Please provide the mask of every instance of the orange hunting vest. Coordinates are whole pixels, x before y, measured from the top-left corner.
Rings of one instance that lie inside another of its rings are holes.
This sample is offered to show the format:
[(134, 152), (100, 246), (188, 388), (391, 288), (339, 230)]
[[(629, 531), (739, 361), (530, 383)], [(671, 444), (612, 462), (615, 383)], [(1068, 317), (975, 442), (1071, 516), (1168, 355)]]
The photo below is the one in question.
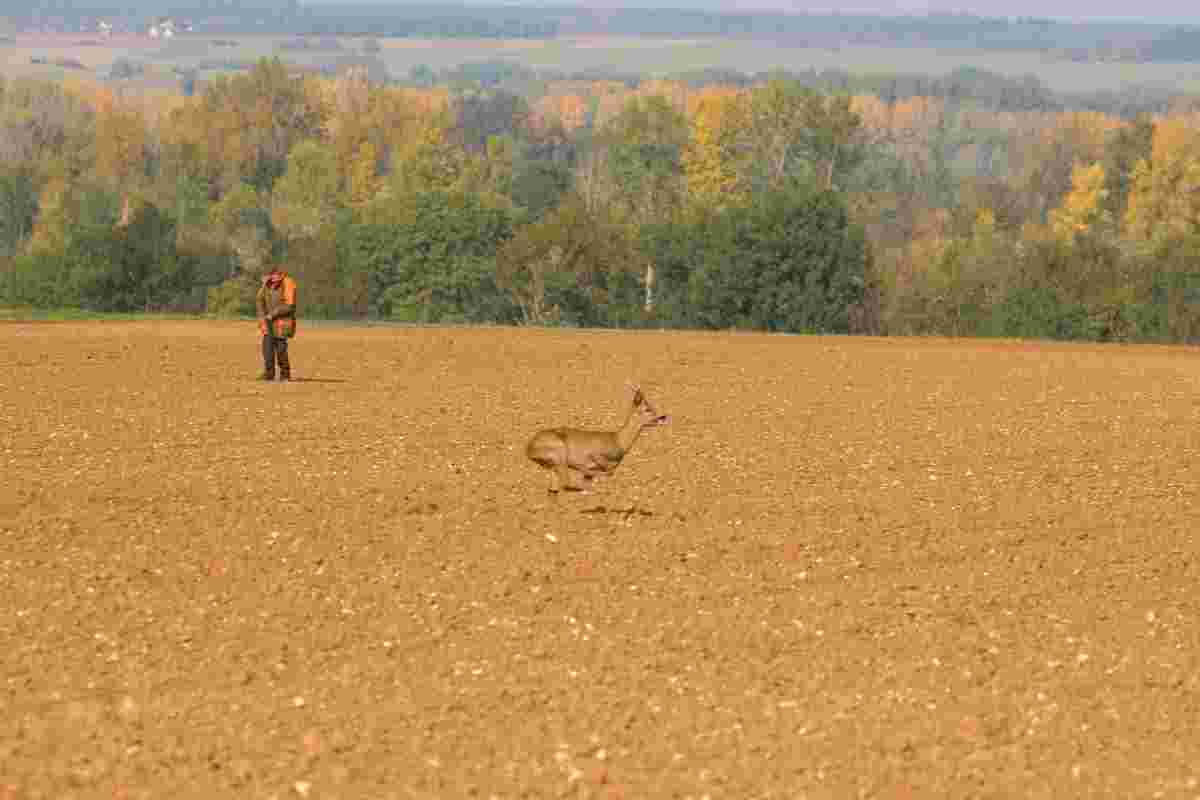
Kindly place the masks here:
[[(296, 282), (289, 276), (285, 274), (279, 285), (275, 287), (263, 285), (260, 290), (267, 312), (273, 311), (281, 305), (286, 304), (295, 307), (297, 294)], [(277, 337), (290, 338), (296, 334), (296, 327), (295, 311), (287, 316), (275, 319), (272, 323), (272, 334)]]

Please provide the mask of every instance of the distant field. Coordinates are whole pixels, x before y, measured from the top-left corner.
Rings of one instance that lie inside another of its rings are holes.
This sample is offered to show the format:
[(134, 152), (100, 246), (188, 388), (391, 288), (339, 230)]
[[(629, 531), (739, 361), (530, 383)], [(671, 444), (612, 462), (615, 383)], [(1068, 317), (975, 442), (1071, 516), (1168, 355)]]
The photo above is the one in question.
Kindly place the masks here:
[[(836, 68), (862, 74), (897, 72), (943, 74), (965, 65), (1013, 76), (1033, 74), (1058, 91), (1087, 91), (1150, 84), (1200, 90), (1200, 64), (1086, 64), (1042, 58), (1034, 54), (927, 48), (846, 47), (838, 49), (789, 48), (762, 41), (703, 39), (672, 40), (611, 37), (588, 37), (541, 41), (519, 40), (439, 40), (397, 39), (383, 40), (380, 56), (393, 76), (401, 77), (420, 64), (439, 69), (473, 61), (504, 58), (534, 67), (570, 70), (609, 68), (652, 75), (715, 67), (757, 72), (778, 68), (795, 70)], [(294, 63), (314, 66), (348, 56), (362, 56), (361, 40), (342, 38), (342, 51), (280, 51), (277, 46), (288, 37), (264, 36), (227, 37), (237, 41), (236, 47), (218, 46), (210, 36), (188, 35), (164, 43), (139, 36), (84, 47), (77, 43), (89, 37), (19, 37), (15, 45), (0, 48), (0, 65), (6, 75), (23, 74), (59, 77), (70, 72), (57, 66), (30, 64), (31, 57), (76, 58), (89, 68), (103, 70), (120, 56), (170, 69), (174, 66), (196, 67), (218, 61), (248, 61), (278, 53)]]

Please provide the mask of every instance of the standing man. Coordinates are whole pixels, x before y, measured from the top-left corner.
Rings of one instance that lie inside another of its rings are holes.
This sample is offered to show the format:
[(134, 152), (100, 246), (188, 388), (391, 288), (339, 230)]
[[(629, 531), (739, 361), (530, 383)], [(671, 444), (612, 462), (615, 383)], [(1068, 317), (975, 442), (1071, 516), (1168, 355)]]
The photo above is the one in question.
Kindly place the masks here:
[(260, 330), (263, 336), (262, 347), (264, 370), (258, 379), (268, 381), (275, 379), (275, 366), (278, 361), (280, 381), (288, 381), (292, 378), (288, 353), (288, 340), (294, 336), (296, 331), (296, 282), (282, 269), (275, 267), (263, 277), (263, 282), (255, 297)]

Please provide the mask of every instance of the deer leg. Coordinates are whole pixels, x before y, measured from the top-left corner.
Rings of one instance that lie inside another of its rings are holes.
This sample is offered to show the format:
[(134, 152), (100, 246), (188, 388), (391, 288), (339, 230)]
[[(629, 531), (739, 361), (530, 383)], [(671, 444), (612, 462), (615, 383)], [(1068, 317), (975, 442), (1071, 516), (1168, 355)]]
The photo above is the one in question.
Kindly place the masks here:
[(585, 492), (586, 488), (580, 481), (586, 481), (587, 473), (582, 471), (573, 471), (567, 468), (566, 473), (568, 483), (566, 487), (568, 490), (578, 492)]
[(570, 474), (570, 470), (565, 462), (556, 465), (555, 472), (557, 479), (557, 483), (558, 491), (567, 490), (576, 490), (576, 488)]

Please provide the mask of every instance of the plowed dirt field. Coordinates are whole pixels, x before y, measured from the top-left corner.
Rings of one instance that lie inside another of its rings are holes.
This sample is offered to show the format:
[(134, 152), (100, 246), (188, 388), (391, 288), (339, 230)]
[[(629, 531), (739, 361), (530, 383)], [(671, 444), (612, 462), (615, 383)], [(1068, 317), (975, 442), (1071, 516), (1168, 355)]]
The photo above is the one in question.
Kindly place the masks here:
[[(253, 323), (146, 322), (1, 324), (0, 340), (0, 798), (929, 798), (1200, 797), (1200, 352), (1194, 349), (705, 334), (302, 326), (291, 350), (297, 382), (256, 383), (258, 342)], [(614, 476), (587, 495), (548, 496), (545, 475), (523, 457), (525, 440), (542, 425), (616, 426), (628, 406), (627, 380), (637, 380), (672, 424), (646, 433)]]

